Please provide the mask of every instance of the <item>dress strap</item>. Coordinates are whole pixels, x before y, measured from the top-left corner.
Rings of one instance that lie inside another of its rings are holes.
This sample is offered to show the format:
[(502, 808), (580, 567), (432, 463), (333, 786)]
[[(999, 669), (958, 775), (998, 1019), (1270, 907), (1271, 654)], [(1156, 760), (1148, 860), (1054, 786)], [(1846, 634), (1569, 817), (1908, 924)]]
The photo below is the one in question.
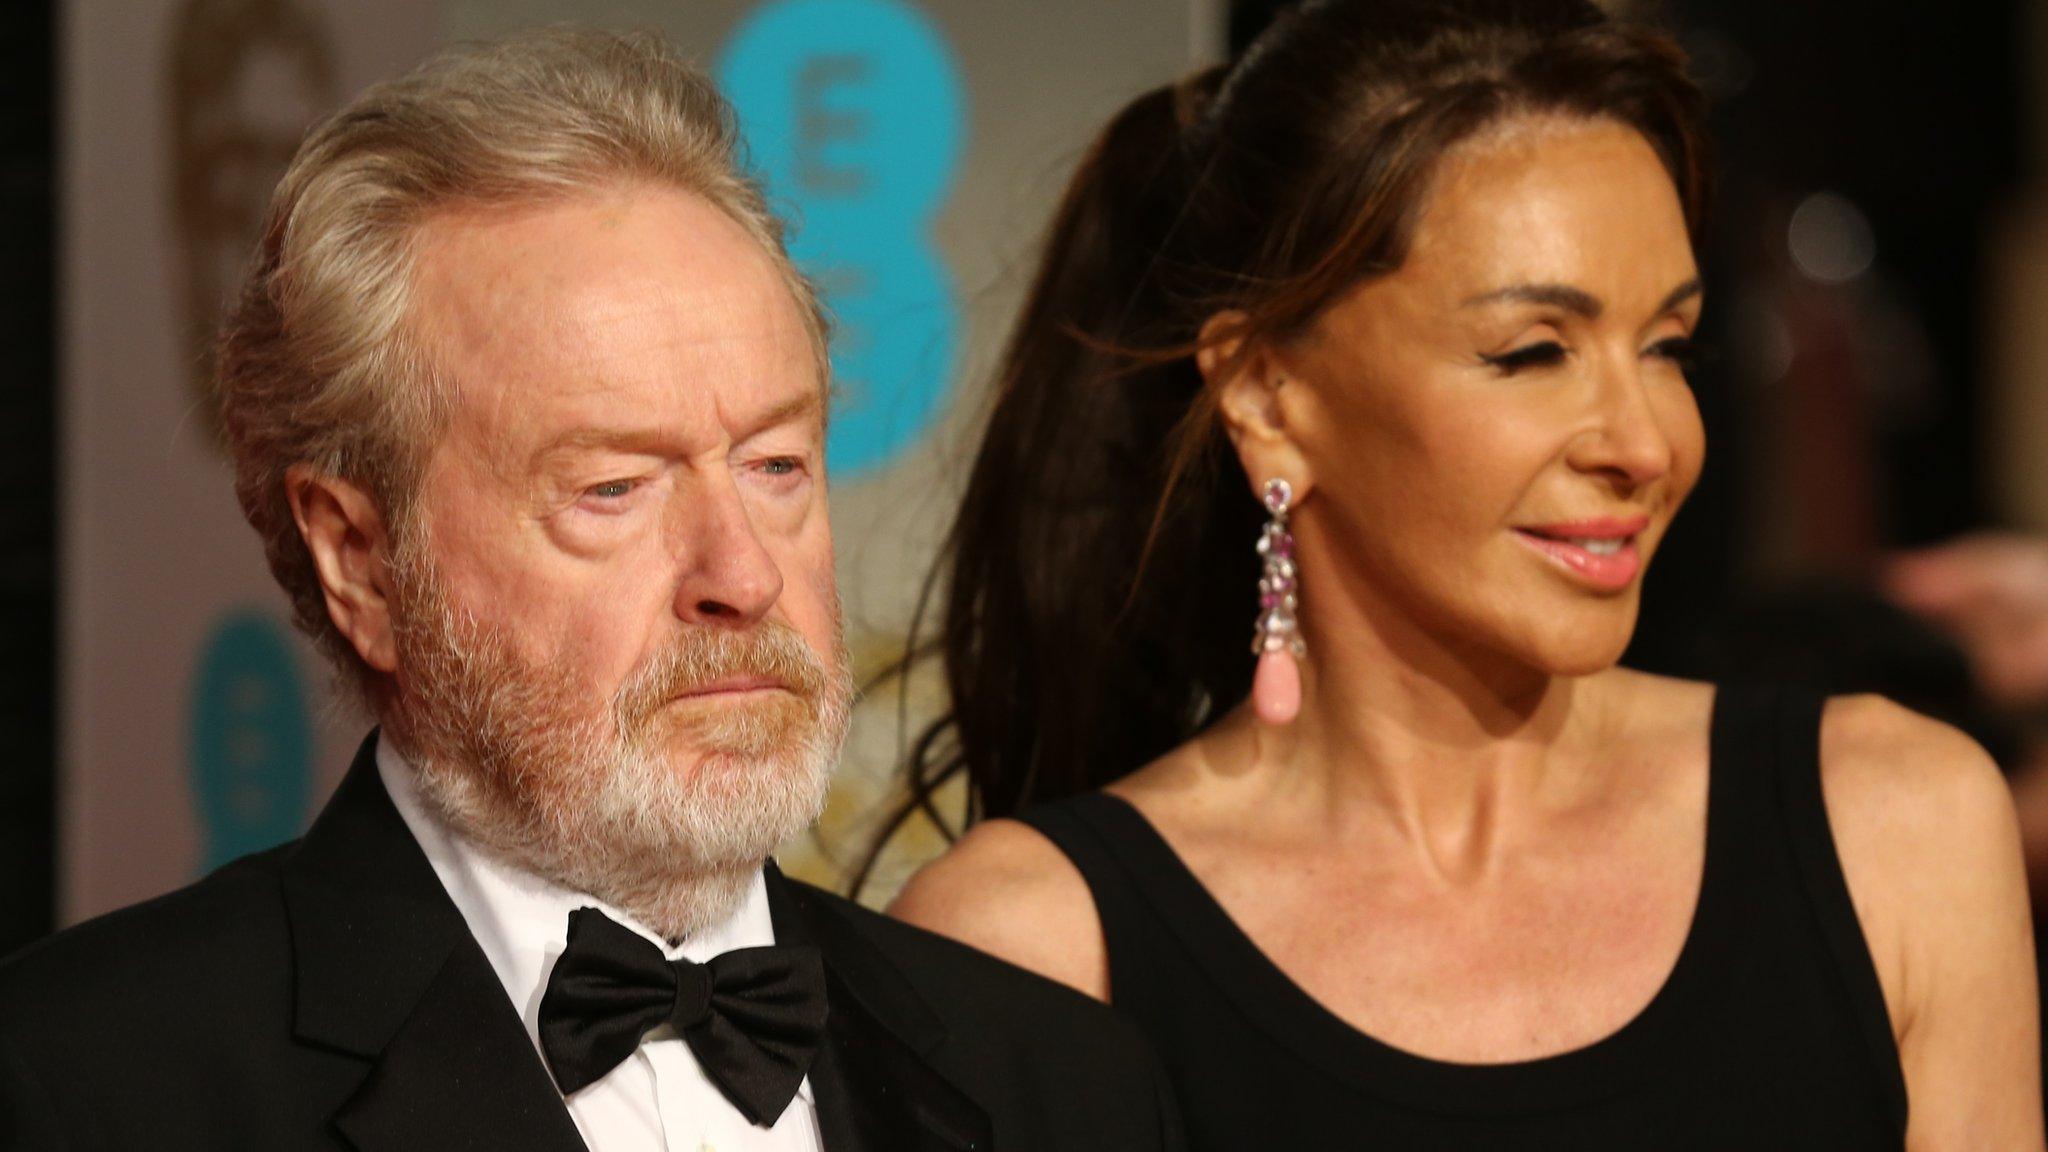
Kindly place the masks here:
[(1880, 981), (1843, 873), (1825, 803), (1821, 779), (1820, 734), (1825, 698), (1815, 693), (1786, 690), (1775, 693), (1777, 748), (1769, 760), (1775, 767), (1777, 796), (1789, 838), (1789, 846), (1808, 903), (1834, 961), (1848, 1005), (1901, 1131), (1906, 1124), (1908, 1103), (1901, 1063)]
[(1117, 806), (1117, 801), (1098, 793), (1086, 793), (1037, 804), (1014, 818), (1046, 836), (1079, 870), (1091, 893), (1103, 935), (1109, 970), (1111, 999), (1121, 1007), (1135, 1008), (1133, 1001), (1141, 997), (1148, 982), (1136, 978), (1143, 968), (1145, 951), (1145, 918), (1153, 915), (1129, 864), (1104, 826), (1104, 808)]

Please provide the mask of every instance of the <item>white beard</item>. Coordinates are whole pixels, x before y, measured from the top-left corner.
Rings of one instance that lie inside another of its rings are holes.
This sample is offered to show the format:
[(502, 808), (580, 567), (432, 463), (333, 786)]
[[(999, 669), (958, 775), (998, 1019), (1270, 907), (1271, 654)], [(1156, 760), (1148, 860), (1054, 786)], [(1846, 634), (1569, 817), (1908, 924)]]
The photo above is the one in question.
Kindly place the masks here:
[[(603, 704), (590, 699), (570, 662), (520, 657), (506, 634), (453, 607), (430, 563), (417, 554), (397, 567), (398, 675), (384, 715), (394, 741), (414, 766), (421, 799), (437, 817), (508, 862), (618, 908), (675, 941), (734, 915), (762, 861), (820, 815), (848, 725), (854, 688), (843, 642), (836, 645), (829, 668), (792, 628), (766, 622), (749, 630), (697, 629), (682, 633)], [(736, 674), (772, 675), (791, 690), (761, 703), (722, 705), (710, 717), (674, 717), (664, 707), (693, 686)], [(696, 756), (694, 763), (670, 751), (682, 745)]]

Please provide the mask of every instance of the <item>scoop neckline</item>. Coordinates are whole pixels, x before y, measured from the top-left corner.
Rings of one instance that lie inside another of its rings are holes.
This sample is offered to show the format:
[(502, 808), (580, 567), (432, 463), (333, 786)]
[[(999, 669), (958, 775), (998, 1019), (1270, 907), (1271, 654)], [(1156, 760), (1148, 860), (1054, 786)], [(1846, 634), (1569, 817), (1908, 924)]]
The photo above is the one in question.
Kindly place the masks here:
[(1245, 1019), (1334, 1079), (1374, 1097), (1425, 1112), (1463, 1116), (1509, 1116), (1568, 1110), (1617, 1096), (1662, 1064), (1653, 1054), (1684, 1039), (1684, 1027), (1715, 989), (1722, 967), (1708, 962), (1730, 929), (1726, 872), (1737, 847), (1726, 842), (1732, 820), (1725, 814), (1735, 766), (1720, 763), (1731, 742), (1726, 693), (1715, 690), (1709, 732), (1705, 846), (1700, 882), (1686, 936), (1663, 982), (1644, 1006), (1615, 1030), (1584, 1045), (1532, 1059), (1472, 1064), (1429, 1057), (1388, 1043), (1342, 1019), (1295, 981), (1244, 931), (1145, 815), (1125, 798), (1097, 791), (1129, 825), (1126, 846), (1149, 861), (1162, 883), (1137, 886)]

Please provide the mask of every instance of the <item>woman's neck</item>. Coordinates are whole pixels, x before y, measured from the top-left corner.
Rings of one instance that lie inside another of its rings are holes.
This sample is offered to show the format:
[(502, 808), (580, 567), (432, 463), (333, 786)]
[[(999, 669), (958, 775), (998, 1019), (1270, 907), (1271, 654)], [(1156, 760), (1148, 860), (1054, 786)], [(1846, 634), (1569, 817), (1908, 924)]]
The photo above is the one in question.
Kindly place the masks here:
[(1297, 720), (1282, 729), (1260, 725), (1244, 710), (1215, 732), (1223, 741), (1250, 743), (1250, 756), (1229, 760), (1254, 764), (1271, 786), (1271, 800), (1290, 809), (1289, 821), (1316, 820), (1327, 837), (1390, 833), (1424, 855), (1431, 867), (1453, 874), (1482, 873), (1499, 848), (1543, 808), (1574, 803), (1596, 784), (1584, 770), (1602, 731), (1593, 703), (1603, 694), (1592, 680), (1551, 674), (1421, 627), (1397, 612), (1324, 605), (1303, 668), (1303, 705)]

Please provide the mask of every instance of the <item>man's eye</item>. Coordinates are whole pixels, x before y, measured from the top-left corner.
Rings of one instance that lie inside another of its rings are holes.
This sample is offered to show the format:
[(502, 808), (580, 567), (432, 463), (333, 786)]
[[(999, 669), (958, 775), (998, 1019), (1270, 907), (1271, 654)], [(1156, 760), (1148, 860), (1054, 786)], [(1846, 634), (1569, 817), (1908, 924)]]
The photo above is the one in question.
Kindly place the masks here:
[(1497, 354), (1482, 354), (1480, 360), (1507, 376), (1523, 370), (1550, 366), (1563, 362), (1567, 352), (1562, 345), (1553, 341), (1544, 341)]
[(602, 499), (609, 500), (619, 499), (628, 495), (634, 490), (635, 484), (630, 480), (614, 480), (595, 485), (586, 490), (586, 494)]
[(799, 471), (801, 467), (801, 461), (794, 457), (780, 457), (765, 461), (762, 466), (764, 471), (771, 475), (788, 475)]

